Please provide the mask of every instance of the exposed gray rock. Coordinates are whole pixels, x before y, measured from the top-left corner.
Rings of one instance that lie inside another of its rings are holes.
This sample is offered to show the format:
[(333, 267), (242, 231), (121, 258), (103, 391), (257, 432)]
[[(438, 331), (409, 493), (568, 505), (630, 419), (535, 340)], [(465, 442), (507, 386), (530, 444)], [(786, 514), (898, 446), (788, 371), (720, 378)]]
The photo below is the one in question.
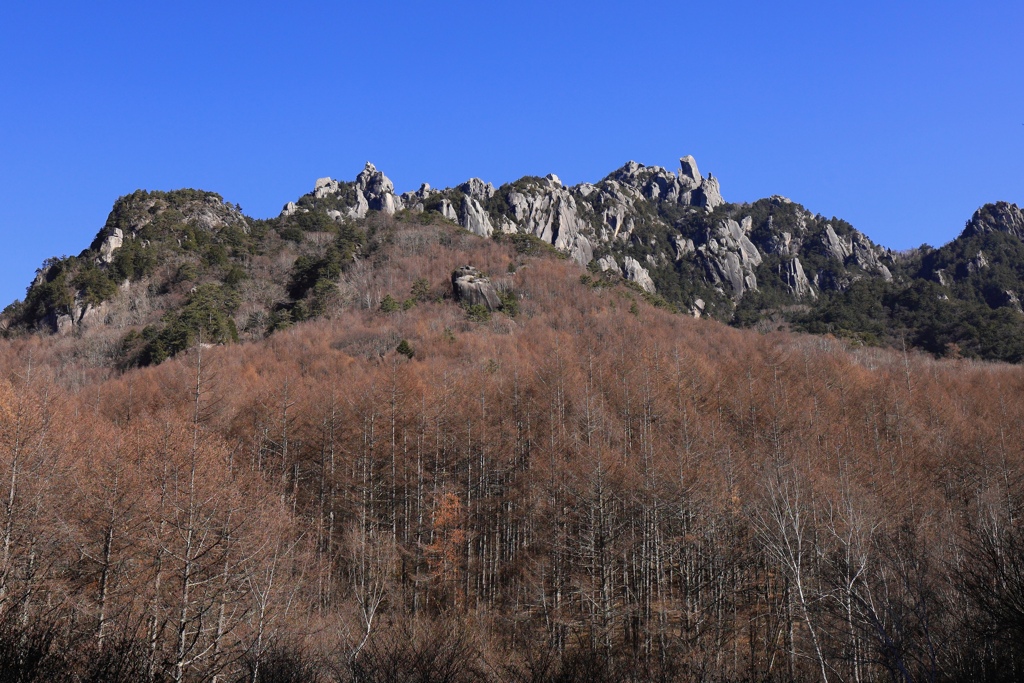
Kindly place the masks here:
[(63, 336), (72, 333), (74, 330), (74, 322), (71, 316), (66, 314), (62, 314), (56, 316), (53, 322), (54, 330), (57, 334)]
[(506, 202), (515, 217), (515, 222), (519, 231), (532, 234), (562, 251), (569, 254), (584, 266), (592, 257), (592, 245), (582, 233), (590, 228), (579, 215), (576, 201), (571, 192), (549, 180), (546, 189), (534, 185), (530, 186), (528, 193), (513, 191), (508, 194)]
[(366, 198), (363, 192), (357, 190), (356, 195), (356, 205), (348, 209), (348, 217), (356, 219), (360, 219), (365, 217), (370, 207)]
[(706, 308), (706, 304), (704, 300), (698, 297), (694, 302), (691, 308), (691, 313), (694, 318), (699, 319), (703, 314)]
[(690, 180), (682, 170), (680, 178), (661, 166), (645, 166), (634, 161), (630, 162), (611, 174), (603, 183), (615, 203), (632, 208), (633, 200), (640, 198), (659, 203), (678, 204), (687, 205), (691, 203), (691, 191), (701, 183)]
[(886, 281), (892, 281), (892, 275), (888, 267), (883, 264), (880, 259), (880, 255), (881, 250), (873, 245), (864, 235), (858, 232), (855, 235), (852, 243), (854, 260), (857, 265), (866, 272), (879, 274)]
[(474, 267), (466, 265), (456, 269), (452, 274), (452, 280), (453, 292), (456, 300), (471, 305), (483, 305), (490, 311), (495, 311), (501, 308), (500, 299), (494, 286), (488, 278), (482, 275), (480, 271)]
[(608, 255), (598, 260), (597, 262), (602, 272), (605, 272), (611, 270), (621, 273), (621, 271), (613, 255)]
[(654, 293), (656, 290), (654, 283), (649, 274), (648, 270), (632, 257), (626, 255), (623, 262), (623, 273), (626, 279), (635, 282), (648, 293)]
[(846, 258), (850, 257), (853, 253), (852, 240), (840, 238), (834, 230), (831, 224), (827, 224), (823, 240), (824, 246), (831, 257), (841, 262), (845, 262)]
[[(770, 252), (783, 256), (796, 256), (799, 252), (802, 241), (798, 238), (794, 238), (790, 232), (782, 232), (777, 234), (772, 234), (769, 243), (769, 248)], [(769, 216), (769, 231), (771, 231), (772, 216)]]
[(104, 323), (109, 306), (106, 301), (98, 305), (84, 304), (77, 300), (72, 307), (70, 313), (58, 314), (51, 313), (46, 320), (54, 332), (60, 335), (72, 334), (77, 330), (86, 328)]
[(686, 256), (695, 253), (695, 246), (693, 240), (688, 238), (685, 238), (681, 235), (676, 235), (672, 237), (672, 243), (676, 253), (676, 261), (680, 261)]
[(369, 200), (370, 208), (392, 215), (403, 208), (400, 198), (392, 193), (387, 193)]
[(573, 246), (570, 252), (570, 257), (578, 263), (582, 265), (588, 264), (593, 258), (593, 245), (586, 236), (578, 235), (575, 239)]
[(719, 206), (725, 203), (720, 191), (719, 181), (709, 172), (708, 176), (694, 194), (695, 198), (693, 204), (704, 207), (710, 211)]
[(333, 180), (329, 177), (326, 177), (317, 179), (314, 189), (314, 197), (320, 199), (336, 193), (340, 190), (340, 185), (338, 181)]
[(487, 213), (480, 204), (478, 200), (469, 194), (466, 194), (463, 199), (461, 220), (460, 223), (463, 227), (473, 233), (483, 237), (490, 237), (494, 231), (493, 226)]
[(438, 192), (432, 189), (428, 183), (423, 183), (417, 192), (409, 192), (403, 193), (400, 197), (403, 206), (414, 212), (421, 213), (424, 209), (424, 202), (432, 195)]
[(495, 193), (495, 189), (491, 183), (486, 183), (478, 178), (472, 178), (457, 188), (467, 195), (475, 199), (484, 200), (491, 198)]
[(289, 202), (285, 204), (281, 213), (282, 216), (291, 216), (297, 213), (298, 209), (297, 205), (293, 202)]
[(84, 328), (99, 324), (103, 324), (109, 307), (108, 302), (104, 302), (97, 305), (89, 304), (81, 305), (77, 303), (72, 312), (76, 325)]
[(1020, 300), (1015, 292), (1011, 290), (1005, 290), (1004, 293), (1006, 302), (1004, 305), (1011, 307), (1020, 312), (1024, 312), (1022, 308)]
[(698, 188), (702, 184), (703, 180), (697, 165), (696, 161), (692, 155), (686, 155), (680, 159), (680, 170), (679, 179), (683, 185), (687, 190), (693, 190)]
[(798, 298), (803, 298), (808, 296), (813, 299), (818, 298), (808, 278), (798, 257), (794, 257), (785, 263), (783, 277), (792, 294)]
[(124, 237), (122, 230), (116, 227), (112, 233), (105, 238), (99, 249), (99, 259), (102, 263), (109, 264), (113, 262), (114, 258), (114, 252), (123, 245)]
[(709, 238), (706, 244), (700, 246), (697, 251), (704, 263), (708, 278), (713, 285), (727, 283), (731, 289), (733, 298), (738, 299), (747, 291), (757, 291), (757, 283), (755, 270), (762, 262), (762, 256), (747, 235), (753, 223), (748, 216), (740, 223), (731, 219), (718, 223), (714, 237)]
[[(403, 208), (402, 199), (394, 194), (394, 187), (392, 181), (381, 172), (370, 162), (366, 162), (364, 169), (358, 174), (355, 183), (356, 194), (358, 202), (356, 212), (360, 211), (362, 202), (358, 200), (361, 195), (369, 209), (380, 211), (392, 214)], [(360, 218), (366, 215), (364, 209), (363, 214)]]
[(248, 226), (243, 216), (234, 208), (211, 197), (204, 200), (188, 203), (181, 211), (184, 221), (206, 231), (211, 231), (228, 225), (232, 223), (241, 223), (244, 231), (248, 232)]
[(998, 202), (994, 204), (989, 204), (977, 210), (965, 227), (962, 235), (966, 237), (991, 232), (1004, 232), (1024, 240), (1024, 211), (1015, 204), (1004, 202)]
[(356, 181), (356, 188), (365, 193), (370, 197), (394, 192), (394, 187), (392, 182), (381, 172), (371, 162), (367, 161), (362, 171), (357, 176)]
[(967, 265), (968, 273), (975, 273), (981, 271), (989, 266), (989, 261), (982, 251), (979, 251), (975, 257)]
[(453, 206), (449, 200), (446, 198), (441, 201), (440, 212), (443, 217), (452, 222), (458, 223), (458, 216)]

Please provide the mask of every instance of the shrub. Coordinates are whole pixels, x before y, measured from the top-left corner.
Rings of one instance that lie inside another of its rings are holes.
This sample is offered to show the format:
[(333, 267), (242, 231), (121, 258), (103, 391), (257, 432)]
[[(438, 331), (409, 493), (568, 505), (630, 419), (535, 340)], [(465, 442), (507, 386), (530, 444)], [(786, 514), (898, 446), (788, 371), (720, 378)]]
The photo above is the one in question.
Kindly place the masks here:
[(501, 310), (510, 317), (514, 317), (518, 315), (519, 311), (519, 301), (517, 295), (512, 291), (508, 290), (499, 292), (499, 298), (502, 305)]
[(489, 321), (491, 317), (491, 313), (485, 305), (481, 304), (474, 304), (467, 307), (467, 316), (470, 321), (480, 323), (485, 323)]
[(424, 302), (429, 300), (430, 294), (429, 282), (424, 278), (415, 279), (411, 289), (411, 295), (414, 300), (418, 302)]

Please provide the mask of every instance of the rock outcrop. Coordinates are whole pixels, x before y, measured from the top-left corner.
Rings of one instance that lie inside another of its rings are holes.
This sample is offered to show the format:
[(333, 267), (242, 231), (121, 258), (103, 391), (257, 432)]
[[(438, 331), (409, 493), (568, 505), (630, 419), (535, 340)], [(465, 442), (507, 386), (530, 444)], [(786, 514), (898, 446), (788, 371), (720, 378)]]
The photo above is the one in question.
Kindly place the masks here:
[(470, 305), (483, 305), (490, 311), (498, 311), (501, 307), (501, 302), (493, 283), (478, 270), (474, 267), (467, 265), (454, 270), (452, 274), (452, 284), (454, 297), (457, 301)]
[(653, 281), (650, 276), (649, 271), (633, 258), (627, 255), (623, 261), (623, 273), (626, 279), (636, 283), (645, 291), (649, 293), (655, 293), (656, 289)]
[[(336, 219), (365, 217), (370, 210), (392, 213), (405, 209), (416, 212), (435, 212), (480, 237), (517, 233), (535, 236), (583, 265), (598, 257), (601, 271), (612, 271), (654, 293), (654, 278), (695, 277), (706, 309), (724, 315), (748, 293), (769, 285), (794, 302), (816, 298), (821, 290), (841, 290), (865, 275), (892, 280), (893, 256), (844, 223), (828, 222), (778, 194), (760, 202), (758, 211), (741, 204), (723, 214), (714, 212), (725, 204), (718, 179), (711, 173), (702, 175), (693, 156), (682, 156), (677, 171), (630, 161), (598, 182), (567, 186), (554, 174), (527, 177), (498, 187), (474, 177), (452, 188), (438, 189), (424, 183), (417, 191), (396, 195), (392, 182), (369, 161), (351, 184), (323, 178), (316, 182), (313, 192), (296, 204), (287, 205), (283, 216), (318, 207)], [(1015, 213), (1007, 206), (997, 211), (999, 222), (1015, 225)], [(759, 271), (771, 256), (770, 284), (759, 283)], [(680, 303), (693, 308), (696, 297)], [(834, 264), (822, 264), (822, 255)]]
[(747, 236), (753, 226), (750, 217), (746, 217), (740, 222), (729, 219), (718, 224), (715, 235), (697, 249), (704, 263), (710, 281), (715, 285), (728, 284), (733, 298), (738, 300), (747, 291), (757, 291), (757, 281), (755, 270), (762, 262), (762, 255)]
[(852, 240), (840, 238), (835, 231), (832, 225), (828, 223), (823, 236), (823, 243), (828, 254), (834, 259), (838, 261), (843, 262), (853, 254)]
[(99, 260), (105, 264), (109, 264), (113, 262), (114, 258), (114, 252), (123, 245), (124, 237), (123, 231), (119, 228), (115, 228), (103, 241), (99, 249)]
[(796, 298), (801, 299), (808, 297), (815, 299), (817, 295), (811, 283), (807, 277), (799, 258), (795, 256), (784, 264), (783, 279), (790, 291)]
[(489, 216), (477, 199), (472, 196), (467, 194), (463, 199), (461, 215), (459, 222), (466, 229), (482, 237), (490, 237), (494, 231), (494, 229)]
[(1015, 204), (1004, 202), (999, 202), (992, 204), (988, 204), (977, 210), (967, 224), (962, 234), (963, 237), (971, 237), (977, 235), (994, 232), (1004, 232), (1024, 241), (1024, 211)]
[(381, 172), (370, 162), (366, 162), (364, 169), (356, 178), (355, 187), (357, 194), (364, 197), (370, 210), (371, 209), (391, 214), (403, 208), (402, 200), (394, 194), (394, 187), (392, 181)]

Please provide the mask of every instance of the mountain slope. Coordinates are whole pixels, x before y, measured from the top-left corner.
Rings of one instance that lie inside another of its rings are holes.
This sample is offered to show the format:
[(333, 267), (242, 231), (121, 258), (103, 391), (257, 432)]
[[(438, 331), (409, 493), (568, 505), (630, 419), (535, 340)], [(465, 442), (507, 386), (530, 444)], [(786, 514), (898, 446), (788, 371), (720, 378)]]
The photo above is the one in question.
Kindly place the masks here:
[(214, 343), (261, 336), (310, 317), (330, 315), (344, 305), (377, 305), (353, 300), (344, 273), (372, 257), (396, 223), (458, 225), (481, 238), (527, 240), (556, 249), (607, 281), (622, 278), (685, 314), (765, 329), (782, 326), (842, 336), (859, 343), (917, 347), (936, 354), (1018, 362), (1024, 358), (1024, 319), (1018, 297), (1024, 290), (1024, 252), (1019, 208), (1003, 203), (982, 207), (957, 239), (939, 250), (921, 249), (902, 255), (880, 247), (843, 220), (814, 214), (779, 195), (747, 204), (727, 204), (714, 175), (702, 176), (693, 157), (682, 157), (678, 172), (630, 162), (598, 182), (565, 187), (556, 176), (526, 177), (498, 188), (475, 178), (453, 188), (435, 189), (425, 184), (415, 192), (396, 194), (393, 183), (369, 162), (352, 182), (320, 178), (310, 193), (286, 205), (278, 217), (264, 221), (247, 218), (216, 194), (193, 191), (137, 193), (119, 199), (91, 247), (78, 256), (46, 262), (24, 300), (8, 307), (0, 320), (8, 334), (37, 330), (108, 337), (106, 353), (122, 366), (157, 362), (189, 346), (198, 335)]
[[(932, 358), (785, 332), (761, 334), (673, 313), (638, 285), (588, 273), (537, 238), (483, 239), (447, 222), (366, 215), (366, 238), (338, 274), (313, 267), (349, 302), (258, 341), (210, 347), (197, 338), (183, 354), (153, 367), (92, 374), (72, 351), (103, 336), (107, 326), (0, 340), (0, 511), (10, 546), (0, 557), (0, 611), (0, 670), (19, 680), (132, 682), (140, 680), (445, 681), (449, 683), (777, 681), (848, 680), (1018, 680), (1024, 631), (1005, 606), (1019, 604), (1024, 588), (1014, 572), (1023, 551), (1024, 444), (1011, 436), (1024, 428), (1024, 367)], [(229, 263), (264, 262), (294, 275), (299, 257), (332, 263), (342, 233), (296, 243), (247, 220), (252, 247), (228, 252)], [(213, 226), (197, 251), (167, 236), (168, 273), (197, 268), (188, 290), (152, 295), (153, 315), (180, 315), (182, 303), (231, 267), (205, 263), (225, 226)], [(466, 309), (451, 297), (453, 271), (471, 263), (518, 306), (495, 311)], [(110, 300), (111, 316), (134, 289), (163, 282), (160, 264)]]

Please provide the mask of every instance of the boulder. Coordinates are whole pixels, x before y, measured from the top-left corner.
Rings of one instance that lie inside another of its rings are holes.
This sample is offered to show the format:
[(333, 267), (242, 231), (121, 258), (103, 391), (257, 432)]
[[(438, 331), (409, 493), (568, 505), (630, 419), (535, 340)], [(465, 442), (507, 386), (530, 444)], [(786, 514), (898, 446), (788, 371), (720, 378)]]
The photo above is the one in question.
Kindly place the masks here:
[(691, 308), (691, 313), (694, 318), (699, 319), (703, 314), (706, 308), (706, 304), (704, 300), (698, 297), (694, 302)]
[(490, 279), (482, 275), (480, 271), (474, 267), (467, 265), (454, 270), (452, 274), (453, 293), (456, 300), (467, 305), (483, 305), (490, 311), (495, 311), (501, 309), (501, 302), (496, 290)]

